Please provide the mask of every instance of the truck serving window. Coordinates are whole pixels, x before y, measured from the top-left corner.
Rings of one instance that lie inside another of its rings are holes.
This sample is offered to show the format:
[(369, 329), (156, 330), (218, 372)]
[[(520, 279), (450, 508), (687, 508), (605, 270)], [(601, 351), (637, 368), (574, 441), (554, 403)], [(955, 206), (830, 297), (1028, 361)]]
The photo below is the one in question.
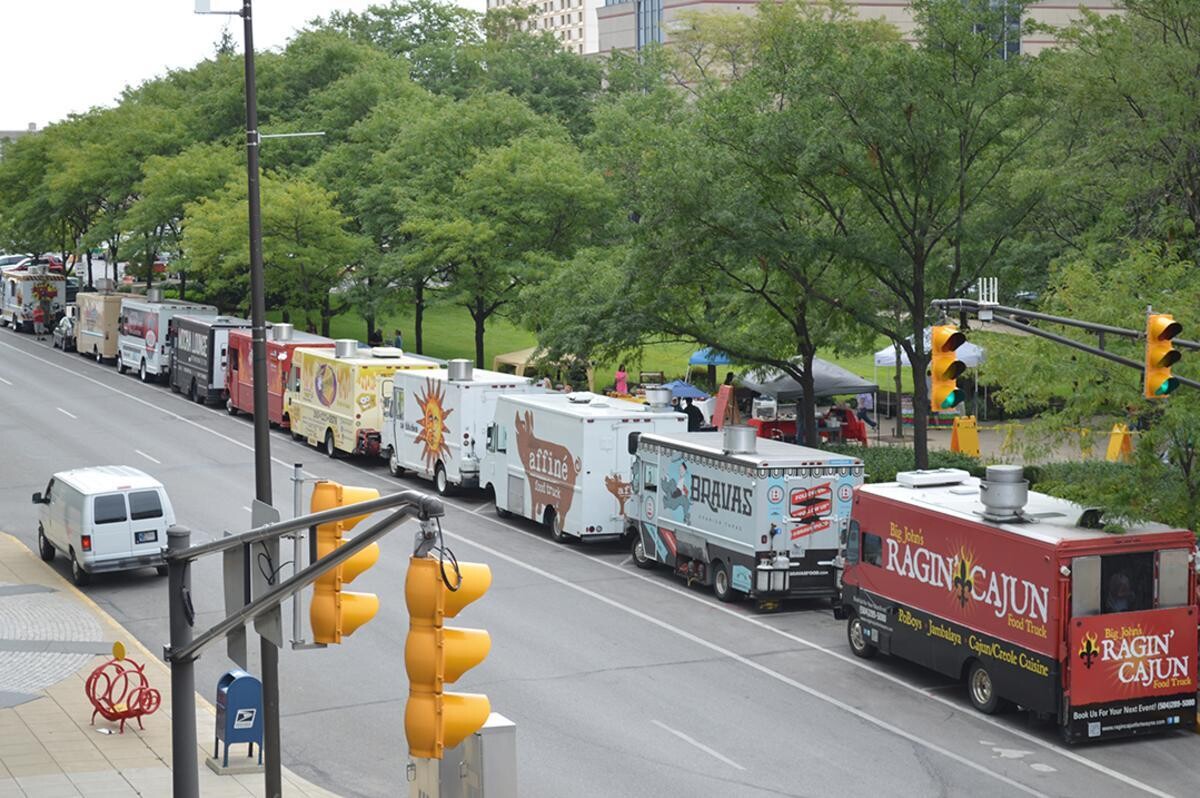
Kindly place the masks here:
[(1104, 614), (1153, 609), (1155, 580), (1154, 568), (1155, 552), (1141, 552), (1105, 555), (1101, 556), (1101, 586), (1104, 591), (1101, 606)]
[(103, 524), (127, 521), (125, 496), (121, 494), (112, 494), (110, 495), (98, 496), (94, 499), (93, 512), (93, 520), (95, 524)]
[(1184, 549), (1158, 551), (1158, 607), (1179, 607), (1187, 605), (1189, 573), (1189, 552)]
[(644, 490), (649, 491), (657, 492), (658, 481), (657, 478), (657, 466), (651, 463), (644, 463), (644, 479), (643, 484)]
[(138, 520), (161, 517), (163, 513), (158, 493), (154, 491), (140, 491), (129, 494), (129, 502), (130, 516), (132, 520)]
[(865, 532), (862, 535), (862, 562), (880, 567), (883, 567), (882, 556), (882, 540), (880, 536)]

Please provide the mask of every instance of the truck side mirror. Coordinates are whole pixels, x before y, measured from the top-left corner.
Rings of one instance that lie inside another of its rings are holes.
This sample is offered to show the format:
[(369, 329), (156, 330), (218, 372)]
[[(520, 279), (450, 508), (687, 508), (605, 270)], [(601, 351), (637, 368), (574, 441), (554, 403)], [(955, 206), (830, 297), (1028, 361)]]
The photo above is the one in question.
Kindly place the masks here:
[(42, 496), (41, 492), (36, 492), (32, 494), (32, 503), (37, 504), (42, 504), (43, 502)]
[(631, 455), (637, 455), (638, 443), (641, 433), (639, 432), (630, 432), (628, 439), (628, 453)]

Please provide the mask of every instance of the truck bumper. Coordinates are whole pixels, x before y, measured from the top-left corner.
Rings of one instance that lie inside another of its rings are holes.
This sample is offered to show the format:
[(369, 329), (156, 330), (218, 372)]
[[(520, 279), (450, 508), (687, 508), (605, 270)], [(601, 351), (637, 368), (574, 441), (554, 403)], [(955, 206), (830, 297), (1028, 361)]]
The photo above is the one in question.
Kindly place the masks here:
[(89, 573), (101, 573), (132, 570), (147, 567), (154, 567), (165, 565), (166, 561), (162, 552), (157, 552), (153, 554), (109, 559), (100, 561), (80, 562), (81, 569)]

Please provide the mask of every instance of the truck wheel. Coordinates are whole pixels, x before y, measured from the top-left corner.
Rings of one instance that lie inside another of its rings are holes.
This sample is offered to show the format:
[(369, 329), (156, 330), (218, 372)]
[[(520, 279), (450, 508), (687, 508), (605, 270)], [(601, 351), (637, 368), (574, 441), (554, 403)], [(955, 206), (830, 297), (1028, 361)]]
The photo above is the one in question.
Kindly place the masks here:
[(337, 457), (337, 451), (335, 443), (334, 435), (331, 429), (327, 429), (324, 439), (324, 451), (328, 457), (333, 458)]
[(72, 549), (70, 556), (71, 556), (71, 576), (73, 584), (77, 586), (84, 586), (88, 584), (90, 580), (90, 574), (81, 567), (76, 556)]
[(166, 565), (157, 565), (156, 568), (156, 572), (158, 576), (163, 577), (167, 576), (169, 572), (169, 567)]
[(230, 396), (226, 403), (226, 410), (229, 415), (234, 416), (238, 415), (238, 410), (234, 404), (233, 400)]
[(713, 589), (715, 594), (719, 601), (726, 602), (732, 602), (738, 599), (738, 593), (732, 588), (729, 573), (726, 565), (721, 560), (714, 560), (712, 565), (713, 575)]
[(147, 383), (149, 378), (148, 372), (147, 372), (145, 360), (142, 360), (139, 367), (139, 378), (142, 383)]
[(403, 476), (404, 470), (401, 465), (394, 447), (389, 447), (388, 452), (388, 463), (389, 473), (394, 477), (398, 478)]
[(567, 538), (562, 526), (562, 521), (553, 507), (549, 507), (545, 510), (544, 519), (544, 524), (549, 530), (552, 537), (556, 542), (565, 543)]
[(861, 620), (857, 614), (851, 614), (847, 626), (847, 636), (852, 653), (863, 659), (872, 659), (878, 651), (877, 647), (869, 641)]
[(967, 680), (968, 696), (973, 706), (982, 713), (990, 715), (995, 713), (1000, 709), (1002, 702), (996, 691), (993, 679), (985, 666), (978, 661), (973, 661), (969, 670)]
[(193, 382), (193, 390), (194, 394), (193, 399), (196, 403), (203, 405), (207, 404), (206, 395), (206, 391), (202, 390), (195, 386), (194, 381)]
[(435, 467), (434, 482), (437, 493), (442, 496), (446, 496), (451, 493), (452, 489), (450, 484), (443, 464), (439, 461)]
[(495, 496), (495, 492), (494, 487), (489, 485), (489, 489), (491, 490), (493, 500), (496, 514), (500, 519), (506, 519), (511, 518), (512, 513), (505, 508), (501, 506)]
[[(194, 379), (190, 381), (187, 396), (188, 400), (196, 401), (196, 392), (197, 392), (195, 380)], [(174, 387), (174, 381), (172, 381), (172, 387)]]
[(633, 562), (638, 568), (645, 569), (649, 569), (653, 568), (656, 562), (647, 556), (642, 535), (639, 531), (634, 531), (632, 535), (632, 541), (631, 551)]
[(96, 347), (93, 352), (95, 360), (97, 364), (103, 364), (103, 359), (100, 350)]
[(45, 536), (41, 524), (39, 524), (38, 533), (38, 545), (40, 558), (45, 562), (49, 563), (54, 560), (56, 553), (55, 549)]
[(124, 374), (129, 370), (124, 362), (122, 357), (118, 354), (117, 365), (117, 369), (120, 374)]

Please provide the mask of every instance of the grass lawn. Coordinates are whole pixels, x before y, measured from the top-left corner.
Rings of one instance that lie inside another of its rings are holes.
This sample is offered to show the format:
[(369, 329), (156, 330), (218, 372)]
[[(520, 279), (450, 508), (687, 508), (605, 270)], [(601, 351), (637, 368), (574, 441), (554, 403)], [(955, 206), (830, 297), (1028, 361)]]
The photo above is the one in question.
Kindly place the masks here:
[[(435, 305), (426, 311), (424, 319), (424, 354), (445, 359), (464, 357), (470, 359), (474, 358), (473, 323), (465, 308), (452, 305)], [(632, 381), (636, 381), (638, 371), (662, 371), (669, 380), (684, 377), (688, 358), (697, 347), (687, 344), (661, 344), (647, 347), (640, 363), (626, 362)], [(535, 346), (535, 335), (503, 318), (493, 317), (487, 327), (485, 338), (485, 367), (490, 368), (493, 356)], [(872, 381), (878, 376), (882, 390), (892, 389), (894, 382), (894, 369), (875, 369), (872, 353), (848, 356), (822, 353), (822, 357)], [(331, 324), (331, 337), (366, 340), (366, 324), (359, 315), (350, 313), (336, 317)], [(416, 351), (412, 312), (387, 318), (381, 325), (385, 340), (390, 345), (396, 328), (402, 331), (405, 348)], [(617, 363), (600, 363), (596, 369), (596, 388), (602, 390), (610, 386)], [(912, 391), (911, 369), (904, 368), (904, 391)], [(719, 366), (717, 378), (720, 382), (731, 368)], [(704, 369), (698, 368), (693, 374), (698, 379), (704, 379)], [(880, 339), (875, 349), (884, 347), (886, 340)], [(278, 314), (270, 314), (274, 320)]]

